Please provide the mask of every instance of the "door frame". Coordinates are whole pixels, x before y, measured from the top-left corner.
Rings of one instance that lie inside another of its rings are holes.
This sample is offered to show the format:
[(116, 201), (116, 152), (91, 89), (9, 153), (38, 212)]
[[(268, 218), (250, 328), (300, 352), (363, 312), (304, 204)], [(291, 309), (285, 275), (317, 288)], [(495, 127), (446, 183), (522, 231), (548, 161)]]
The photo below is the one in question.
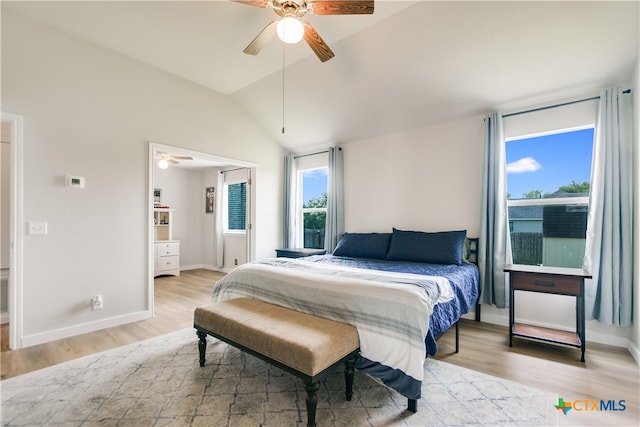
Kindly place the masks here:
[[(154, 153), (158, 151), (172, 155), (187, 156), (212, 162), (212, 167), (218, 166), (222, 168), (238, 167), (248, 168), (251, 179), (251, 184), (255, 184), (255, 174), (256, 165), (250, 162), (197, 151), (190, 149), (163, 144), (152, 141), (148, 141), (148, 177), (147, 200), (148, 208), (147, 231), (147, 272), (148, 282), (147, 286), (148, 306), (148, 310), (153, 318), (154, 314), (154, 232), (153, 228), (154, 188)], [(253, 243), (256, 231), (253, 225), (246, 235), (246, 243), (247, 261), (252, 261), (255, 257), (254, 245)], [(247, 208), (252, 225), (255, 224), (255, 185), (249, 185), (249, 190), (247, 196), (248, 203)]]
[(22, 348), (23, 342), (23, 249), (24, 229), (19, 225), (23, 223), (23, 115), (1, 111), (1, 121), (9, 124), (11, 130), (10, 139), (10, 162), (11, 166), (10, 177), (10, 217), (9, 234), (10, 260), (8, 285), (9, 333), (9, 348), (13, 350)]

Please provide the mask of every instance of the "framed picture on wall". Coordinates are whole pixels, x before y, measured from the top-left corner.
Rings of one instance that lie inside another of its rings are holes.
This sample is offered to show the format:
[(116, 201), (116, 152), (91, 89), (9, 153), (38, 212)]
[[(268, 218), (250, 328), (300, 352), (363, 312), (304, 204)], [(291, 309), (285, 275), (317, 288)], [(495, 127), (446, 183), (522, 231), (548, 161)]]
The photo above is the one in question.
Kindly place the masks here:
[(206, 197), (205, 204), (206, 208), (205, 209), (205, 213), (209, 214), (210, 213), (214, 213), (214, 197), (215, 187), (207, 187), (206, 190)]
[(161, 204), (161, 189), (154, 189), (153, 193), (154, 197), (154, 206), (160, 206)]

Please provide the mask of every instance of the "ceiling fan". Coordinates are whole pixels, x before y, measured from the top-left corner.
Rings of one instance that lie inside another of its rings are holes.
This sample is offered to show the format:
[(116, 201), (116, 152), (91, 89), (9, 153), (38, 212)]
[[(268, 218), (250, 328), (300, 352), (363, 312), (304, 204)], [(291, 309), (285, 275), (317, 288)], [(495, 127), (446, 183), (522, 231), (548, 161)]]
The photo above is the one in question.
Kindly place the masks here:
[(179, 164), (181, 160), (193, 160), (193, 158), (189, 156), (176, 156), (161, 152), (158, 151), (154, 153), (154, 157), (158, 160), (158, 164), (161, 169), (165, 169), (170, 164)]
[[(244, 50), (244, 53), (256, 55), (273, 36), (277, 33), (282, 40), (289, 43), (296, 43), (303, 38), (322, 62), (326, 61), (334, 57), (334, 53), (319, 35), (312, 25), (300, 19), (307, 13), (318, 15), (335, 15), (370, 14), (374, 13), (374, 0), (231, 0), (236, 2), (262, 8), (271, 8), (281, 19), (270, 22), (253, 40)], [(291, 36), (291, 41), (287, 40)]]

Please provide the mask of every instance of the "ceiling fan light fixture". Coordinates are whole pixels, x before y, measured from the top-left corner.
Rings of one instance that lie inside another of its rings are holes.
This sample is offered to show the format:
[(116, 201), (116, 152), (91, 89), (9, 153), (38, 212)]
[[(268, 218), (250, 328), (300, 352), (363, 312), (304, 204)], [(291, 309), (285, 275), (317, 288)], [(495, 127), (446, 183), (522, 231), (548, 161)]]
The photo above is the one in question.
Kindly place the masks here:
[(167, 169), (169, 165), (168, 161), (166, 159), (162, 159), (158, 161), (158, 167), (161, 169)]
[(287, 16), (277, 22), (277, 32), (278, 36), (282, 41), (286, 43), (293, 44), (297, 43), (302, 40), (304, 33), (304, 29), (303, 24), (296, 18), (291, 16)]

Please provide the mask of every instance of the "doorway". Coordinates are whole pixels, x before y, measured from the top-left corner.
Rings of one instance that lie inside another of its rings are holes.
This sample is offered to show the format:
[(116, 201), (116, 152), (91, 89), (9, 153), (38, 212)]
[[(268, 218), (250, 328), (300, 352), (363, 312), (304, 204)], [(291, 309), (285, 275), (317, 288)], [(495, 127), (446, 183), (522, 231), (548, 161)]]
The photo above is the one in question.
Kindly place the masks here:
[[(255, 258), (253, 243), (255, 236), (255, 227), (247, 227), (246, 236), (238, 247), (238, 239), (226, 240), (228, 236), (221, 234), (217, 225), (222, 224), (221, 200), (224, 183), (224, 172), (242, 170), (248, 175), (247, 196), (247, 225), (255, 222), (255, 164), (243, 161), (149, 141), (148, 232), (148, 292), (149, 309), (153, 316), (154, 279), (159, 273), (156, 268), (157, 258), (155, 251), (158, 225), (153, 220), (158, 209), (171, 211), (171, 236), (174, 245), (179, 248), (177, 257), (178, 269), (168, 272), (172, 275), (179, 274), (180, 268), (185, 270), (201, 268), (217, 271), (225, 271), (233, 267), (233, 262), (237, 259), (250, 261)], [(220, 257), (223, 252), (241, 251), (240, 256)], [(232, 260), (228, 267), (228, 259)]]

